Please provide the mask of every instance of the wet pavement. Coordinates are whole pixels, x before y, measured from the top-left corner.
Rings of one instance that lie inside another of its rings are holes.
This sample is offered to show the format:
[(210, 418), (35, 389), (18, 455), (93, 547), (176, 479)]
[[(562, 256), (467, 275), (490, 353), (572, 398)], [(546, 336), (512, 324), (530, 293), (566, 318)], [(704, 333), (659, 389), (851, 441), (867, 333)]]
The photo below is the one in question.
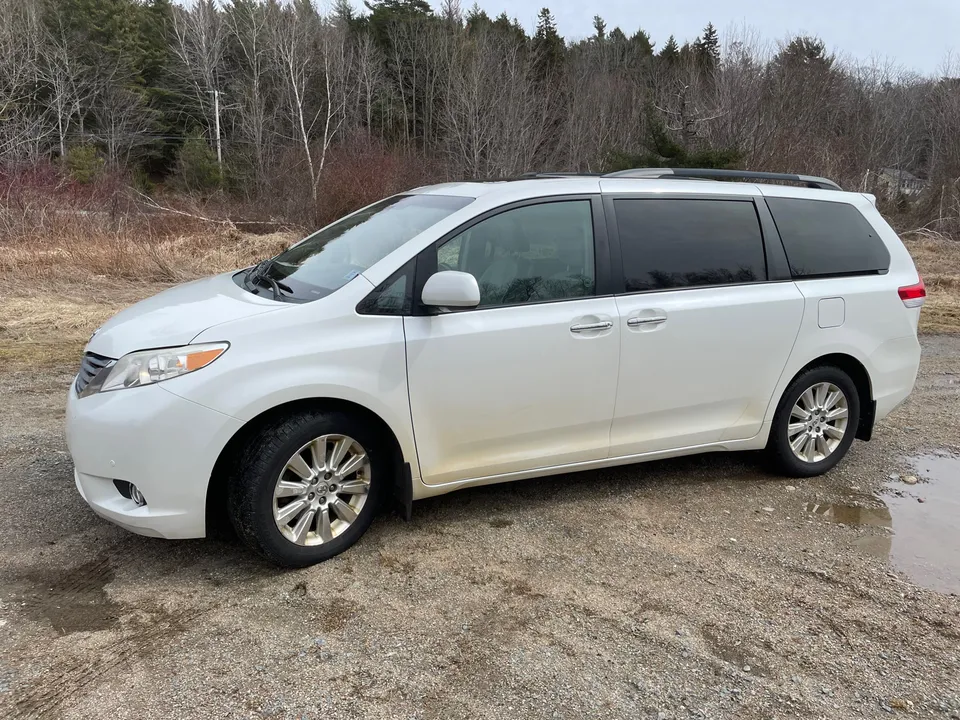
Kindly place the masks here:
[(916, 584), (944, 593), (960, 593), (960, 457), (941, 452), (933, 452), (905, 459), (905, 465), (914, 469), (915, 476), (893, 474), (891, 480), (879, 495), (849, 494), (850, 503), (807, 503), (805, 512), (832, 522), (850, 526), (862, 526), (878, 529), (857, 539), (855, 543), (860, 549), (882, 559), (887, 559), (893, 567), (907, 575)]

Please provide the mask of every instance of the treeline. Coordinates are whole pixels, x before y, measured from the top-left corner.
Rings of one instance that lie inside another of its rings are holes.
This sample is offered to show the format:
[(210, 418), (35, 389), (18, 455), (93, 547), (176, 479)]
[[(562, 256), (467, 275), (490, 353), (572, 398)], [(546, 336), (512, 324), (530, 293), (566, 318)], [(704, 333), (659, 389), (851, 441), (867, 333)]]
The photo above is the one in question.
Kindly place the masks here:
[(597, 16), (590, 37), (565, 41), (548, 9), (542, 9), (533, 35), (503, 12), (497, 18), (448, 0), (435, 12), (425, 0), (368, 0), (363, 14), (345, 0), (324, 14), (309, 0), (197, 0), (185, 7), (166, 0), (0, 0), (0, 162), (5, 170), (55, 160), (81, 181), (111, 168), (145, 184), (163, 178), (194, 190), (223, 190), (275, 208), (316, 207), (328, 187), (357, 172), (366, 180), (382, 175), (494, 178), (535, 170), (597, 171), (644, 165), (736, 167), (827, 175), (850, 188), (873, 189), (873, 174), (883, 168), (897, 168), (930, 180), (923, 199), (928, 217), (955, 215), (960, 162), (960, 83), (947, 69), (937, 77), (923, 77), (886, 62), (843, 62), (815, 38), (800, 37), (769, 47), (747, 33), (721, 38), (711, 24), (692, 42), (652, 38), (640, 28), (610, 28)]

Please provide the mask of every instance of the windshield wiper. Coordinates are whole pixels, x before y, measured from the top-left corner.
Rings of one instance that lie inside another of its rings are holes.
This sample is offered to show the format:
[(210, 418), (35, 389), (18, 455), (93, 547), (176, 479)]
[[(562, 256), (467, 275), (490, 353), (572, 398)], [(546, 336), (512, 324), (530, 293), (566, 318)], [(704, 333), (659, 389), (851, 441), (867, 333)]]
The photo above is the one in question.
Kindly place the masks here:
[(272, 289), (274, 301), (282, 299), (283, 295), (282, 291), (288, 295), (292, 295), (293, 291), (289, 286), (270, 277), (266, 273), (273, 264), (273, 260), (269, 258), (255, 265), (247, 274), (243, 280), (248, 289), (254, 290), (260, 284), (265, 283)]

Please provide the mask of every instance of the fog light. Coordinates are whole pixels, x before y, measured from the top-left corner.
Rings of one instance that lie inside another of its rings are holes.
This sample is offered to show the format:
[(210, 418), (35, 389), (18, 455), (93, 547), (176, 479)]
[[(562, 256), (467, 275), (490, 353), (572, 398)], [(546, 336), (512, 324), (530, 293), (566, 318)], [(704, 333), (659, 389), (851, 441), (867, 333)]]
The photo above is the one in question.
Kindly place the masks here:
[(120, 494), (125, 497), (134, 501), (137, 506), (143, 506), (147, 504), (147, 501), (141, 491), (132, 483), (126, 481), (114, 479), (114, 484)]
[(146, 499), (138, 488), (132, 483), (130, 483), (130, 497), (138, 506), (142, 506), (146, 505)]

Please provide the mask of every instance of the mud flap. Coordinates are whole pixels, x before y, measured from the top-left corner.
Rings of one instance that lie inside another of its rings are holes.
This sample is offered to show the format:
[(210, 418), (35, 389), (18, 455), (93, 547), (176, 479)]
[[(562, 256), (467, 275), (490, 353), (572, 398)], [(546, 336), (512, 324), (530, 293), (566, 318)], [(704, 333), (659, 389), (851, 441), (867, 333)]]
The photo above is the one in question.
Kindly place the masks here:
[(404, 521), (410, 521), (412, 516), (412, 503), (413, 499), (412, 486), (412, 475), (410, 463), (403, 463), (401, 472), (396, 475), (396, 484), (394, 490), (395, 511)]
[(861, 415), (855, 437), (860, 440), (867, 441), (871, 440), (874, 427), (877, 405), (876, 401), (871, 401), (866, 403), (862, 403)]

